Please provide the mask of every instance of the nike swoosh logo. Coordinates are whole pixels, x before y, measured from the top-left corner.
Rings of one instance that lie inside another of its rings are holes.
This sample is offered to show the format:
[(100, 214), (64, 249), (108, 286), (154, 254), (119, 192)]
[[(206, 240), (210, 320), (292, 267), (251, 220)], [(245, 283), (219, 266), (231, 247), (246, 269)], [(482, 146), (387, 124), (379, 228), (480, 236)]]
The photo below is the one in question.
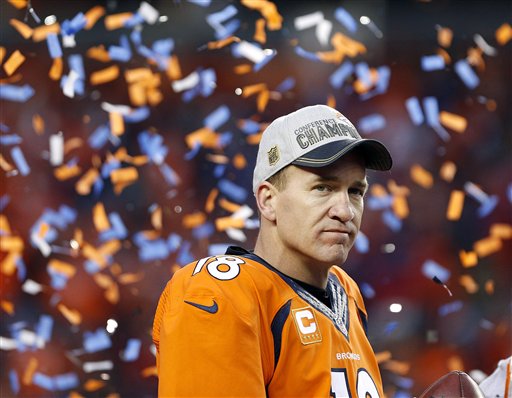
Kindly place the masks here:
[(210, 306), (208, 306), (184, 300), (184, 302), (195, 307), (207, 312), (213, 314), (217, 313), (218, 309), (218, 306), (215, 300), (213, 300), (213, 304)]

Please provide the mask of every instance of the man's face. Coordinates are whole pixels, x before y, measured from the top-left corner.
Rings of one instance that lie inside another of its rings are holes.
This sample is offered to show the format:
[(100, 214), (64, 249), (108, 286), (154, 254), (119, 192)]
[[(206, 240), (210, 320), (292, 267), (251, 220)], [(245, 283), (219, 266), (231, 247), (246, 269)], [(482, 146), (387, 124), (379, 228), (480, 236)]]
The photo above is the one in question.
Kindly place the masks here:
[(276, 210), (276, 223), (279, 245), (289, 259), (310, 266), (319, 265), (325, 267), (344, 264), (360, 227), (364, 206), (363, 198), (367, 189), (366, 172), (363, 161), (358, 154), (349, 154), (329, 166), (321, 168), (306, 168), (290, 166), (286, 169), (286, 183), (284, 188), (277, 193)]

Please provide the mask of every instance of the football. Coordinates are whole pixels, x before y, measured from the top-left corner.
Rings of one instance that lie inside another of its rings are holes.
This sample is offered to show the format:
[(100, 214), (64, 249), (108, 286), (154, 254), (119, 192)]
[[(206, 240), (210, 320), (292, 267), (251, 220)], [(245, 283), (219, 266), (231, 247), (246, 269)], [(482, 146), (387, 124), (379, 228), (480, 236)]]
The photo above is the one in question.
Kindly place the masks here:
[(480, 389), (475, 381), (467, 374), (461, 371), (453, 371), (438, 379), (423, 392), (418, 398), (485, 398), (483, 393)]

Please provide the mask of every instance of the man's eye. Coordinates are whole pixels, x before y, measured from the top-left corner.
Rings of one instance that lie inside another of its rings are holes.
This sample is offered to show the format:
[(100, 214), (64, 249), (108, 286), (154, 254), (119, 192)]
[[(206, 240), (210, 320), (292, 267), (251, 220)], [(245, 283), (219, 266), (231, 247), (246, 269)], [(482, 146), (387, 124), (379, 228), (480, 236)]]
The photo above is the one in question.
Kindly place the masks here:
[(363, 197), (365, 193), (366, 192), (362, 189), (358, 188), (353, 188), (349, 190), (350, 195), (351, 194), (354, 194)]
[(323, 184), (318, 184), (320, 185), (315, 186), (315, 190), (322, 192), (329, 191), (330, 189), (331, 188), (327, 185)]

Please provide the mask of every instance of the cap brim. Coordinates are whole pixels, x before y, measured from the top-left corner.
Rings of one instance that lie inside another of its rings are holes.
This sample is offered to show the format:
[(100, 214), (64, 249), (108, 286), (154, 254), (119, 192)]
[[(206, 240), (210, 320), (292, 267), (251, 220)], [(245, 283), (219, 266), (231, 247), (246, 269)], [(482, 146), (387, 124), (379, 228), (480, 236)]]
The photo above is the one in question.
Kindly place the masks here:
[(391, 169), (392, 165), (392, 159), (390, 154), (386, 147), (379, 141), (371, 139), (366, 139), (352, 140), (349, 139), (345, 140), (338, 140), (316, 148), (295, 160), (292, 164), (305, 167), (321, 167), (326, 166), (334, 162), (344, 155), (350, 152), (355, 148), (359, 148), (365, 160), (366, 168), (370, 169), (386, 171)]

